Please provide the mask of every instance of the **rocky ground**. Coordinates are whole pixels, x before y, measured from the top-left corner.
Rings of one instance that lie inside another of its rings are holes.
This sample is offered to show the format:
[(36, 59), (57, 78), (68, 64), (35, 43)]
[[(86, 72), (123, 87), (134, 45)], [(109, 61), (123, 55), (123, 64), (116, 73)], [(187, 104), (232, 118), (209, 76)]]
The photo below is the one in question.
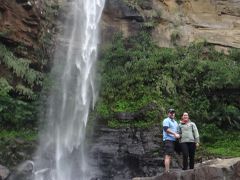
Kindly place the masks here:
[(182, 170), (173, 171), (169, 173), (163, 173), (154, 177), (143, 178), (139, 177), (134, 178), (131, 180), (213, 180), (211, 179), (218, 180), (239, 180), (240, 178), (240, 158), (234, 158), (232, 159), (216, 159), (204, 162), (200, 164), (193, 170), (182, 171)]

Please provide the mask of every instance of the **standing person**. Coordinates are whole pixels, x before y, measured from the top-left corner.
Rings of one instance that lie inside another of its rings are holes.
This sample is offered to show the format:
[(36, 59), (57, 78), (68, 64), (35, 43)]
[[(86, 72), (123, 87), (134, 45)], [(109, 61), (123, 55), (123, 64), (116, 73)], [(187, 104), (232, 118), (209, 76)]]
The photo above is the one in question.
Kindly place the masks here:
[(164, 158), (165, 172), (169, 172), (170, 167), (171, 157), (173, 156), (175, 147), (175, 143), (176, 139), (180, 137), (181, 136), (177, 133), (178, 125), (178, 124), (174, 118), (175, 118), (175, 110), (173, 109), (169, 109), (168, 112), (168, 117), (163, 120), (163, 134), (164, 152)]
[[(196, 146), (199, 146), (199, 133), (197, 127), (194, 122), (191, 122), (189, 118), (189, 116), (187, 112), (184, 112), (178, 128), (179, 128), (178, 131), (181, 137), (180, 140), (180, 144), (183, 156), (183, 170), (187, 170), (188, 168), (188, 164), (190, 169), (194, 169), (194, 161)], [(189, 157), (189, 161), (188, 163), (188, 159)]]

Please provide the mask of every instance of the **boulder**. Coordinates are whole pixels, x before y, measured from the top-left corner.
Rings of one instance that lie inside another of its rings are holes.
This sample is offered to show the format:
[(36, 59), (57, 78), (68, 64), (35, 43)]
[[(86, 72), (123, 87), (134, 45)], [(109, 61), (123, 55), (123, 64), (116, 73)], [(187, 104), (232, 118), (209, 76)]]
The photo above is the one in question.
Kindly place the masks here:
[(217, 159), (205, 162), (198, 164), (196, 168), (192, 170), (185, 170), (187, 171), (179, 170), (173, 170), (169, 172), (171, 173), (163, 173), (157, 176), (151, 177), (138, 177), (131, 179), (134, 180), (214, 180), (239, 180), (240, 178), (240, 156), (239, 158), (223, 159)]
[(19, 165), (10, 175), (7, 179), (8, 180), (32, 180), (34, 176), (33, 172), (34, 170), (34, 163), (31, 161), (28, 160), (24, 162)]
[(0, 165), (0, 179), (3, 180), (7, 178), (9, 176), (10, 172), (8, 168), (4, 166)]

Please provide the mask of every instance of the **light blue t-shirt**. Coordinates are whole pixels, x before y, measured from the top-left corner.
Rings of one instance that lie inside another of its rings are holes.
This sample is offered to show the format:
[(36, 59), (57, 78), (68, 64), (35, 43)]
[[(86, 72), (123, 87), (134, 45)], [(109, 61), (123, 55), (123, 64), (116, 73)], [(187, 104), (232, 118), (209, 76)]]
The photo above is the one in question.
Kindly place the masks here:
[[(178, 124), (176, 121), (177, 120), (171, 119), (169, 117), (163, 120), (163, 127), (167, 126), (172, 132), (176, 132), (177, 134)], [(174, 135), (167, 133), (163, 130), (163, 141), (167, 140), (176, 141), (176, 137), (175, 139)]]

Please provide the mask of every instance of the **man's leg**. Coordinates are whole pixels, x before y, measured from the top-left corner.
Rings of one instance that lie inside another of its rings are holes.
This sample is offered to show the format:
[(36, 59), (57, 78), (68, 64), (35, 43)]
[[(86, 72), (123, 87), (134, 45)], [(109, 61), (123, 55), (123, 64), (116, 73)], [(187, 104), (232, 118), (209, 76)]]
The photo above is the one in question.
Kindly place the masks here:
[(170, 167), (171, 157), (170, 155), (165, 155), (164, 163), (165, 167), (165, 172), (169, 172)]
[(164, 146), (165, 154), (164, 158), (165, 172), (169, 172), (170, 168), (171, 160), (172, 156), (174, 153), (174, 142), (172, 141), (168, 141), (168, 140), (164, 142)]

